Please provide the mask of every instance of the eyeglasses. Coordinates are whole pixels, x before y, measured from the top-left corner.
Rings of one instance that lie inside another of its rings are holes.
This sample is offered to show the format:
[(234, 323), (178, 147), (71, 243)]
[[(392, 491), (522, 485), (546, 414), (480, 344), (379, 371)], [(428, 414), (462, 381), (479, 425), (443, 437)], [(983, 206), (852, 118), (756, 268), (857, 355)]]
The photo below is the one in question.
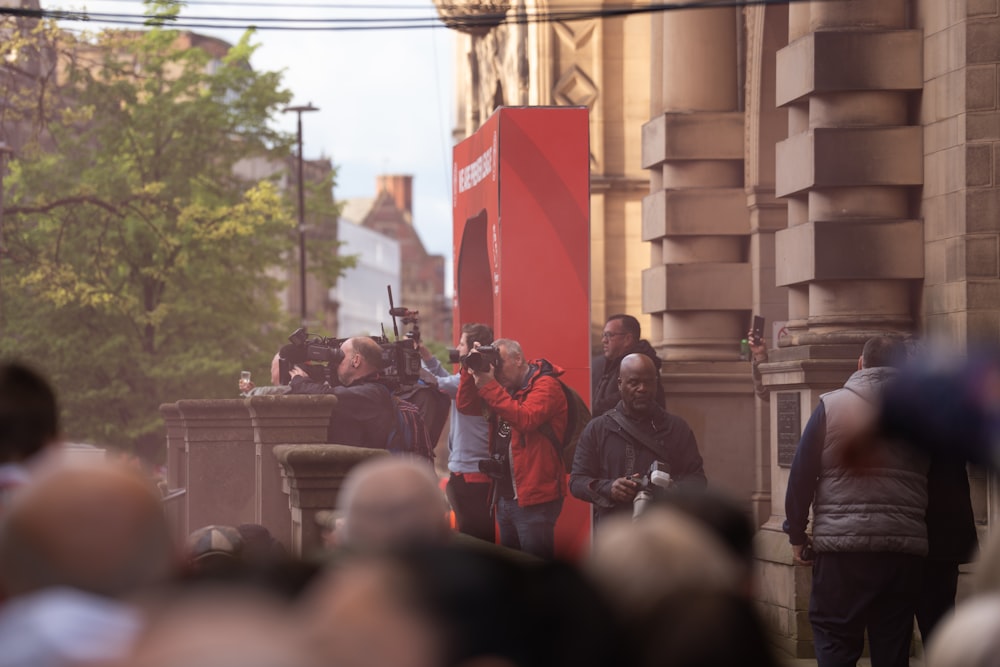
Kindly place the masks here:
[(628, 332), (603, 332), (601, 336), (602, 340), (609, 340), (613, 337), (626, 335)]

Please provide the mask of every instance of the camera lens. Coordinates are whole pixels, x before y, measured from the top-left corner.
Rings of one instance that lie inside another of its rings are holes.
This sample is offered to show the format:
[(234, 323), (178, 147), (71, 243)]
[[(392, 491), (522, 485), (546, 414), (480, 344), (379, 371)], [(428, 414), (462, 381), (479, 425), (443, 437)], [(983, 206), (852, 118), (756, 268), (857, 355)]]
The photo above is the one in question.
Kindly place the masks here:
[(461, 356), (458, 350), (454, 348), (448, 348), (448, 355), (449, 363), (455, 364), (461, 362)]
[(465, 362), (466, 366), (477, 372), (482, 372), (488, 369), (489, 365), (483, 355), (478, 352), (474, 351), (466, 357)]

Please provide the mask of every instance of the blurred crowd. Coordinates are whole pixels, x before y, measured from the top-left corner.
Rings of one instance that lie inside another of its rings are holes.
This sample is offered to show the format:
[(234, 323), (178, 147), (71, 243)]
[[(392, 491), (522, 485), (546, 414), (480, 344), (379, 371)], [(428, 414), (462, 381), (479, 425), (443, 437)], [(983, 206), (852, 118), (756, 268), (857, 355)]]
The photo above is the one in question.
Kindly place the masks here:
[[(61, 437), (55, 396), (42, 377), (24, 366), (0, 365), (0, 667), (284, 667), (449, 667), (730, 666), (783, 665), (754, 601), (761, 584), (754, 567), (754, 527), (740, 502), (709, 488), (680, 487), (657, 498), (641, 515), (615, 514), (596, 526), (591, 547), (578, 563), (539, 557), (453, 530), (441, 481), (426, 462), (401, 456), (375, 457), (353, 468), (329, 517), (324, 549), (296, 555), (263, 525), (203, 525), (178, 544), (172, 537), (156, 475), (126, 461), (94, 458), (72, 461), (54, 454)], [(1000, 543), (992, 539), (982, 549), (969, 593), (942, 623), (925, 652), (927, 665), (1000, 665)], [(982, 461), (992, 460), (992, 444), (984, 434), (976, 443)]]
[(262, 525), (204, 525), (176, 544), (164, 511), (162, 492), (149, 472), (121, 460), (71, 459), (55, 454), (60, 436), (55, 396), (42, 378), (23, 366), (0, 366), (0, 478), (4, 479), (0, 520), (0, 666), (4, 667), (282, 665), (434, 667), (465, 664), (527, 666), (653, 664), (776, 664), (753, 606), (752, 526), (737, 504), (701, 489), (679, 494), (644, 513), (636, 523), (627, 514), (603, 521), (590, 555), (579, 564), (540, 558), (452, 530), (441, 482), (426, 462), (401, 456), (375, 457), (355, 467), (346, 480), (330, 519), (325, 549), (296, 556)]
[(607, 520), (596, 537), (593, 553), (583, 564), (541, 559), (451, 531), (444, 494), (426, 464), (400, 457), (378, 457), (354, 468), (338, 500), (337, 521), (326, 549), (298, 558), (261, 525), (205, 526), (193, 532), (183, 544), (173, 544), (155, 484), (134, 468), (118, 462), (41, 462), (6, 500), (0, 536), (0, 666), (49, 667), (77, 665), (209, 666), (238, 665), (438, 666), (483, 663), (502, 665), (619, 665), (776, 664), (752, 605), (751, 527), (737, 507), (719, 496), (678, 497), (645, 513), (638, 522), (624, 517)]

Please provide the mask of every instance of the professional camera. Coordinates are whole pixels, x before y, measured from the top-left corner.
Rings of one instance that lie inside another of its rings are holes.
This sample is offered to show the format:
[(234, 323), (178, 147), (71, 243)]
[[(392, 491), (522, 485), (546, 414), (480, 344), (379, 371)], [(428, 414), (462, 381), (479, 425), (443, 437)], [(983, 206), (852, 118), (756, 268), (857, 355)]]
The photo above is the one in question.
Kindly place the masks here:
[[(395, 390), (397, 386), (416, 384), (420, 378), (421, 363), (418, 348), (420, 341), (419, 312), (393, 306), (391, 287), (389, 289), (390, 315), (393, 319), (395, 341), (384, 335), (371, 337), (382, 348), (382, 364), (381, 381)], [(338, 385), (337, 368), (344, 356), (341, 347), (347, 338), (331, 338), (309, 333), (303, 328), (299, 328), (288, 337), (290, 344), (282, 347), (279, 354), (280, 383), (285, 384), (289, 383), (291, 366), (300, 365), (310, 370), (310, 376), (318, 382), (325, 381), (331, 385)], [(412, 328), (401, 337), (396, 322), (397, 317), (401, 318), (404, 325), (410, 324)]]
[(639, 487), (633, 501), (633, 518), (638, 517), (655, 497), (659, 493), (668, 488), (672, 483), (672, 478), (661, 461), (654, 461), (645, 475), (637, 474), (632, 477)]
[(506, 457), (501, 454), (494, 454), (488, 459), (483, 459), (478, 461), (478, 466), (481, 473), (483, 473), (496, 480), (503, 480), (508, 474), (508, 469)]
[(477, 372), (485, 372), (489, 370), (491, 366), (496, 367), (500, 367), (500, 357), (498, 349), (492, 345), (482, 346), (470, 351), (468, 355), (461, 359), (463, 368), (469, 368)]
[(343, 357), (340, 347), (344, 339), (331, 338), (309, 333), (303, 328), (299, 328), (288, 337), (290, 343), (282, 347), (279, 352), (279, 381), (283, 384), (288, 384), (290, 380), (290, 372), (295, 365), (305, 369), (313, 380), (319, 382), (327, 381), (336, 385), (336, 369)]
[(448, 360), (450, 364), (460, 363), (462, 360), (462, 356), (457, 348), (447, 348), (448, 356)]

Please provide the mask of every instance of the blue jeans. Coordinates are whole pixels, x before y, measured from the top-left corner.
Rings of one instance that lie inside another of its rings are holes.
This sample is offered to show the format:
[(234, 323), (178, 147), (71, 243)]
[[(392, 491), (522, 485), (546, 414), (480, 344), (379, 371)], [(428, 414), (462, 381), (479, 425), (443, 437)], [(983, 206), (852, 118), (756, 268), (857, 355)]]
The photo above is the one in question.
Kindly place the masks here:
[(500, 543), (504, 546), (526, 552), (545, 559), (554, 559), (554, 527), (563, 505), (563, 498), (543, 503), (520, 508), (515, 499), (498, 498), (497, 502), (496, 517), (499, 530)]

